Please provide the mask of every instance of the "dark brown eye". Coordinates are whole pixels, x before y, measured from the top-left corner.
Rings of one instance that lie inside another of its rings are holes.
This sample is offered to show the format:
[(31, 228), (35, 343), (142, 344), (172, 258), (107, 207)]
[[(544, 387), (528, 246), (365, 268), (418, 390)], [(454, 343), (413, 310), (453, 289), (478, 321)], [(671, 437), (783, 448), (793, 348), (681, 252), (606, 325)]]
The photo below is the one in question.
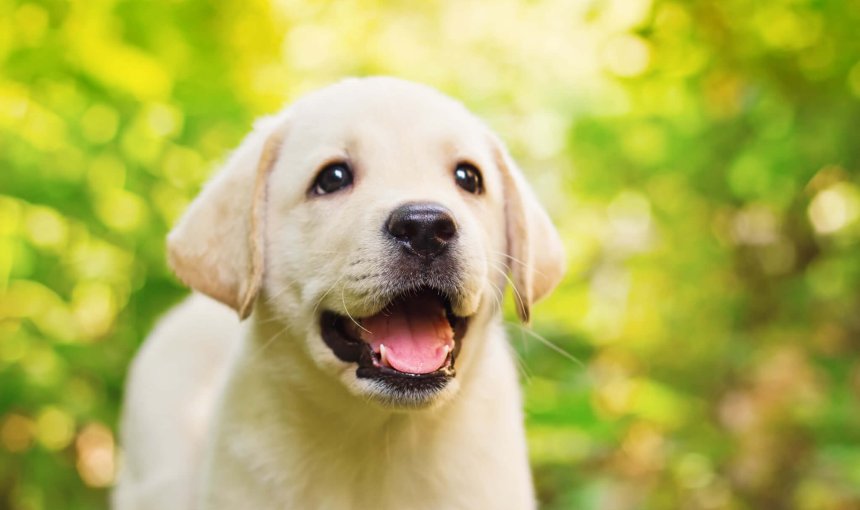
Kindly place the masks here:
[(316, 178), (312, 189), (312, 193), (318, 195), (322, 195), (335, 192), (345, 188), (351, 185), (353, 181), (353, 176), (347, 164), (342, 162), (337, 162), (326, 165), (319, 173)]
[(468, 163), (461, 163), (457, 165), (454, 173), (455, 181), (459, 187), (473, 194), (479, 194), (483, 192), (483, 185), (481, 173), (476, 167)]

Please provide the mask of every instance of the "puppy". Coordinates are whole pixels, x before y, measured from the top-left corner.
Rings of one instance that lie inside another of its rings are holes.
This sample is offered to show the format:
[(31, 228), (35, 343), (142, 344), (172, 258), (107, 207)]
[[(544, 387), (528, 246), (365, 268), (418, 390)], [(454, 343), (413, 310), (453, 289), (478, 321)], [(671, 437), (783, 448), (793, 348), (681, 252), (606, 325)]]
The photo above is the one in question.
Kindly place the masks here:
[(551, 291), (564, 273), (561, 240), (500, 141), (459, 103), (423, 85), (382, 77), (347, 80), (308, 95), (274, 117), (263, 119), (193, 203), (168, 237), (169, 263), (180, 279), (198, 292), (162, 319), (131, 367), (122, 426), (124, 464), (113, 500), (118, 510), (223, 509), (528, 509), (536, 506), (528, 462), (516, 370), (501, 324), (502, 291), (510, 280), (519, 317), (527, 323), (531, 304)]

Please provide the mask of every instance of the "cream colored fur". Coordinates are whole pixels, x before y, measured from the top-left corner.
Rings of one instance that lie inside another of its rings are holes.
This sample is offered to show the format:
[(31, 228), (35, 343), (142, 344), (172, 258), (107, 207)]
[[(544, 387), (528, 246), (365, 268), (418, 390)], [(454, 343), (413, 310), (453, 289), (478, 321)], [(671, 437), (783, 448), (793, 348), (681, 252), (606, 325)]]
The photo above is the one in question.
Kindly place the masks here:
[[(531, 303), (550, 292), (562, 275), (564, 264), (559, 237), (500, 141), (460, 104), (424, 86), (389, 78), (350, 79), (305, 97), (276, 116), (262, 120), (196, 200), (169, 236), (169, 261), (181, 279), (199, 292), (168, 314), (149, 337), (130, 370), (122, 427), (123, 465), (113, 504), (117, 510), (230, 509), (528, 509), (536, 506), (529, 469), (516, 371), (500, 322), (500, 300), (510, 272), (521, 318), (527, 322)], [(461, 295), (452, 304), (457, 315), (472, 317), (456, 364), (457, 376), (431, 403), (392, 402), (380, 387), (355, 375), (355, 364), (339, 361), (319, 337), (319, 312), (327, 309), (343, 315), (366, 316), (380, 311), (389, 253), (380, 233), (385, 217), (401, 203), (420, 200), (440, 203), (452, 212), (458, 224), (457, 254), (464, 276)], [(312, 197), (308, 192), (319, 169), (329, 161), (348, 159), (356, 172), (353, 188), (330, 195)], [(465, 159), (482, 170), (486, 193), (471, 196), (455, 185), (452, 170)]]

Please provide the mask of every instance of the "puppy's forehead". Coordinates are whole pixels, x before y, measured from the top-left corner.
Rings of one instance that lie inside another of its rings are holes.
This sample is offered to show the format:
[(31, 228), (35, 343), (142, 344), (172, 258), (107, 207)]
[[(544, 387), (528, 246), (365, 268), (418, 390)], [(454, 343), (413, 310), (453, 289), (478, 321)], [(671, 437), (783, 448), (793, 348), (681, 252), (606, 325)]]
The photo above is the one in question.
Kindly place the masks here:
[(442, 148), (450, 152), (478, 143), (481, 124), (462, 104), (426, 86), (391, 78), (365, 78), (346, 80), (306, 96), (293, 105), (291, 118), (295, 132), (307, 140), (313, 140), (329, 145), (340, 145), (345, 150), (358, 150), (364, 145), (393, 144), (448, 145)]

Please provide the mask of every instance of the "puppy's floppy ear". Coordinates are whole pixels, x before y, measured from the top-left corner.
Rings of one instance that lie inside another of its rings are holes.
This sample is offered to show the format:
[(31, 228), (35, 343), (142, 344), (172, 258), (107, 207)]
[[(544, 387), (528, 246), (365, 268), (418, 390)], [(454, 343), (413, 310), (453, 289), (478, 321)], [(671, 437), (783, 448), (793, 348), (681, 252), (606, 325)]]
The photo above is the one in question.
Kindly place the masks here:
[(520, 320), (525, 323), (529, 322), (531, 305), (551, 292), (560, 281), (566, 271), (566, 263), (562, 240), (547, 214), (540, 204), (514, 161), (501, 141), (493, 135), (493, 145), (497, 164), (502, 173), (504, 187), (508, 265), (511, 272), (517, 311)]
[(242, 320), (250, 315), (253, 304), (262, 284), (264, 264), (264, 230), (268, 175), (275, 163), (288, 124), (282, 116), (260, 120), (225, 165), (204, 187), (169, 234), (167, 240), (168, 263), (180, 279), (189, 286), (235, 309)]

